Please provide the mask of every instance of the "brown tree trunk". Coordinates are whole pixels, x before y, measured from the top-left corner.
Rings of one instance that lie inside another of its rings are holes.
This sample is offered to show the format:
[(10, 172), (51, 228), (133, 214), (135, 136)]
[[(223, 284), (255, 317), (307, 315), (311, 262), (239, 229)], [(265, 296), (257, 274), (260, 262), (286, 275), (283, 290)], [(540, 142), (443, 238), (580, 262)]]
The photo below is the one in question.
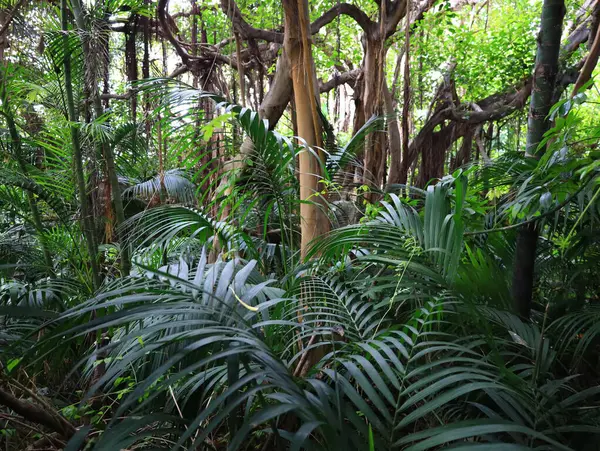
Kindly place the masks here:
[(3, 31), (0, 35), (0, 64), (4, 65), (4, 59), (5, 49), (9, 47), (8, 38), (8, 20), (7, 18), (8, 14), (6, 10), (0, 8), (0, 27)]
[[(533, 81), (530, 109), (528, 120), (528, 126), (526, 154), (538, 158), (545, 150), (537, 148), (550, 124), (547, 118), (551, 107), (558, 70), (562, 23), (566, 12), (564, 0), (544, 0)], [(534, 223), (520, 228), (518, 234), (512, 285), (514, 309), (522, 318), (529, 318), (531, 309), (534, 278), (534, 272), (538, 231)]]
[[(308, 12), (308, 0), (283, 0), (285, 15), (285, 30), (284, 47), (290, 61), (299, 137), (303, 139), (307, 146), (314, 148), (322, 147), (321, 126), (318, 116), (318, 98), (316, 90), (316, 74), (310, 44), (307, 38), (310, 34)], [(315, 196), (321, 189), (320, 182), (322, 175), (322, 166), (313, 153), (304, 150), (299, 156), (300, 198), (302, 202), (300, 207), (301, 225), (301, 257), (306, 255), (309, 245), (315, 238), (329, 232), (329, 221), (322, 207), (324, 207), (320, 196)]]
[[(403, 103), (401, 128), (402, 142), (402, 159), (407, 158), (409, 151), (409, 136), (410, 132), (409, 127), (409, 118), (411, 102), (410, 69), (410, 19), (408, 14), (406, 15), (405, 34), (404, 60), (403, 83)], [(399, 170), (398, 173), (398, 179), (393, 181), (396, 183), (406, 184), (406, 174)], [(408, 2), (407, 4), (407, 10), (409, 7)]]
[[(130, 84), (138, 80), (138, 75), (137, 52), (136, 47), (137, 17), (132, 20), (132, 22), (127, 25), (127, 32), (125, 36), (125, 59), (127, 79)], [(136, 122), (137, 110), (137, 97), (134, 90), (130, 87), (130, 101), (132, 122)]]
[(242, 50), (241, 41), (240, 37), (238, 33), (234, 33), (235, 39), (236, 48), (237, 64), (237, 69), (239, 78), (240, 94), (240, 98), (242, 107), (246, 107), (246, 95), (245, 78), (244, 67), (242, 62), (241, 51)]
[(399, 177), (401, 166), (402, 141), (398, 122), (393, 105), (393, 98), (384, 80), (384, 97), (385, 113), (390, 119), (388, 123), (388, 143), (390, 155), (390, 161), (389, 172), (387, 180), (387, 184), (390, 185), (399, 183)]
[[(364, 88), (363, 95), (364, 117), (369, 118), (374, 115), (380, 115), (383, 110), (383, 83), (385, 59), (386, 52), (382, 38), (374, 39), (367, 35), (366, 40), (363, 71), (364, 75)], [(376, 193), (382, 186), (384, 178), (385, 166), (385, 146), (384, 133), (373, 133), (368, 138), (365, 145), (363, 183), (369, 186), (375, 191), (366, 196), (369, 201), (373, 202), (379, 197)]]
[(450, 173), (457, 169), (466, 164), (471, 160), (471, 155), (473, 143), (474, 136), (476, 129), (469, 127), (465, 131), (461, 145), (459, 149), (452, 160), (450, 166)]

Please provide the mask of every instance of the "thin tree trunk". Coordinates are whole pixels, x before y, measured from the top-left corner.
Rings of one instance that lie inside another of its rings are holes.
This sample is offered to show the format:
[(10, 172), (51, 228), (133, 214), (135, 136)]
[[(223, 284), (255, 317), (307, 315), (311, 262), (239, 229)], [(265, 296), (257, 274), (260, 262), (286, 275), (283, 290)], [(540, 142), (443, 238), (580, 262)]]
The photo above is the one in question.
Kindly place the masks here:
[[(383, 80), (385, 76), (384, 70), (386, 49), (383, 38), (373, 39), (367, 35), (363, 70), (364, 74), (364, 101), (365, 119), (369, 118), (374, 115), (380, 115), (383, 110), (383, 101), (382, 90)], [(385, 158), (384, 147), (384, 142), (382, 133), (372, 133), (367, 139), (365, 144), (364, 163), (363, 183), (369, 186), (376, 191), (382, 186), (383, 182), (384, 174), (381, 170), (382, 166), (382, 162)], [(374, 202), (379, 197), (375, 192), (371, 192), (366, 197), (370, 202)]]
[[(42, 250), (45, 265), (47, 266), (48, 272), (53, 278), (54, 274), (52, 257), (46, 241), (44, 233), (44, 227), (35, 197), (30, 191), (26, 191), (27, 198), (32, 217), (33, 222)], [(0, 28), (2, 31), (0, 34), (0, 99), (8, 110), (8, 101), (6, 93), (6, 85), (3, 80), (4, 72), (4, 49), (9, 46), (8, 37), (8, 28), (10, 17), (4, 10), (0, 10)], [(7, 111), (5, 115), (14, 150), (15, 155), (20, 168), (24, 176), (28, 177), (28, 170), (22, 155), (21, 139), (11, 113)]]
[[(48, 273), (51, 277), (55, 276), (52, 257), (44, 233), (44, 228), (43, 224), (35, 196), (30, 191), (26, 191), (26, 195), (31, 213), (34, 226), (41, 246), (45, 264), (47, 267)], [(20, 168), (24, 176), (28, 176), (27, 166), (23, 160), (21, 153), (21, 140), (12, 117), (9, 113), (6, 118), (13, 145), (15, 148), (16, 157)]]
[(2, 64), (2, 70), (4, 67), (4, 59), (5, 49), (9, 47), (8, 38), (8, 31), (9, 26), (8, 19), (8, 14), (6, 10), (0, 8), (0, 28), (3, 30), (0, 34), (0, 64)]
[(402, 62), (404, 54), (404, 48), (400, 48), (397, 55), (393, 78), (391, 88), (391, 95), (393, 99), (396, 94), (396, 90), (398, 86), (398, 81), (400, 76), (400, 72), (402, 68)]
[[(410, 133), (409, 126), (409, 118), (411, 102), (410, 69), (410, 20), (408, 12), (406, 15), (404, 58), (403, 85), (403, 104), (401, 124), (402, 148), (402, 160), (408, 160), (409, 148), (409, 137)], [(402, 169), (402, 163), (400, 163), (400, 168), (396, 177), (393, 182), (395, 183), (406, 184), (407, 178), (407, 164), (405, 170)], [(409, 11), (409, 3), (407, 3), (407, 11)]]
[[(132, 23), (128, 23), (126, 27), (125, 42), (125, 59), (127, 79), (130, 84), (138, 80), (137, 54), (136, 45), (137, 21), (137, 17), (133, 17)], [(137, 96), (135, 90), (130, 85), (130, 97), (131, 117), (134, 124), (137, 120)]]
[[(166, 133), (165, 133), (160, 140), (162, 148), (162, 160), (160, 172), (161, 176), (161, 192), (166, 198), (168, 194), (166, 188), (164, 181), (164, 164), (168, 154), (168, 137)], [(162, 40), (162, 61), (163, 65), (162, 69), (163, 77), (167, 77), (168, 72), (167, 55), (167, 48), (166, 41)], [(160, 115), (159, 117), (159, 127), (162, 127)]]
[(99, 288), (101, 283), (100, 272), (97, 257), (97, 250), (93, 236), (94, 230), (94, 224), (92, 216), (90, 214), (86, 189), (83, 165), (83, 157), (80, 142), (79, 129), (75, 124), (78, 119), (75, 110), (73, 92), (69, 46), (68, 23), (68, 13), (67, 0), (61, 0), (61, 20), (62, 30), (64, 34), (63, 38), (64, 46), (64, 76), (67, 105), (69, 119), (72, 124), (70, 128), (74, 157), (76, 184), (79, 192), (83, 231), (86, 244), (90, 259), (93, 287), (95, 290)]
[[(109, 143), (100, 143), (99, 147), (104, 157), (107, 176), (110, 186), (115, 213), (117, 228), (125, 222), (124, 208), (116, 168), (113, 149)], [(91, 94), (93, 102), (95, 117), (98, 118), (102, 116), (103, 112), (97, 81), (95, 79), (91, 81)], [(129, 250), (124, 241), (120, 239), (121, 243), (121, 269), (123, 275), (128, 275), (131, 269), (131, 263)], [(73, 13), (77, 26), (82, 31), (86, 29), (86, 24), (81, 3), (77, 0), (72, 0)], [(83, 39), (83, 48), (86, 65), (96, 57), (92, 54), (88, 40)]]
[[(142, 74), (142, 79), (150, 79), (150, 43), (151, 41), (150, 24), (151, 17), (143, 17), (143, 51)], [(148, 92), (144, 92), (144, 114), (145, 133), (146, 147), (148, 148), (152, 126), (151, 119), (151, 107), (150, 96)], [(150, 1), (148, 0), (144, 0), (144, 5), (149, 8)], [(197, 16), (193, 15), (194, 19)]]
[[(533, 80), (533, 84), (528, 121), (528, 129), (526, 143), (526, 155), (533, 157), (539, 157), (545, 150), (538, 148), (544, 134), (549, 128), (548, 114), (550, 110), (555, 88), (556, 77), (558, 72), (560, 45), (563, 19), (566, 13), (564, 0), (544, 0), (541, 23)], [(529, 318), (531, 309), (533, 289), (537, 239), (539, 232), (533, 223), (519, 229), (517, 243), (512, 287), (514, 307), (515, 311), (523, 318)]]
[(398, 183), (398, 177), (401, 166), (401, 136), (398, 122), (393, 105), (393, 98), (384, 80), (384, 102), (386, 115), (390, 118), (388, 124), (388, 142), (390, 157), (389, 176), (388, 174), (387, 184), (390, 185)]
[[(309, 33), (308, 0), (283, 0), (285, 15), (285, 34), (284, 45), (290, 61), (298, 130), (299, 135), (309, 147), (322, 147), (321, 127), (317, 111), (318, 106), (315, 88), (316, 74), (310, 46), (307, 37)], [(300, 207), (301, 225), (301, 257), (305, 256), (311, 243), (315, 238), (329, 232), (329, 221), (323, 210), (323, 205), (318, 194), (322, 190), (319, 185), (322, 174), (321, 162), (311, 152), (303, 151), (299, 156), (300, 198), (302, 202)]]
[[(403, 104), (401, 130), (402, 138), (402, 152), (403, 158), (408, 155), (409, 141), (409, 118), (411, 102), (410, 69), (410, 20), (408, 12), (406, 15), (404, 61), (403, 84)], [(398, 180), (397, 183), (406, 183), (406, 175), (403, 180)], [(407, 0), (407, 11), (409, 11), (410, 0)]]
[(240, 94), (240, 98), (242, 107), (246, 107), (246, 97), (245, 78), (244, 67), (241, 58), (241, 41), (240, 37), (238, 33), (234, 33), (235, 39), (236, 49), (237, 65), (237, 69), (239, 77)]

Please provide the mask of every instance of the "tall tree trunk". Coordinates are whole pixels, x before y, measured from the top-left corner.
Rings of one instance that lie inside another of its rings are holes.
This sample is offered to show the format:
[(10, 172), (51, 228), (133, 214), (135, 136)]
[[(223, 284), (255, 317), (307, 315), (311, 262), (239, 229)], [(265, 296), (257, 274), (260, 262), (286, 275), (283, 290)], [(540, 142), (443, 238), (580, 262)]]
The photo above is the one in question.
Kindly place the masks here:
[[(130, 84), (138, 80), (138, 75), (137, 53), (136, 44), (137, 22), (137, 18), (135, 15), (130, 22), (126, 25), (125, 44), (125, 60), (127, 79)], [(137, 120), (137, 97), (135, 89), (131, 88), (129, 92), (130, 96), (131, 117), (134, 124)]]
[[(377, 39), (367, 35), (366, 40), (363, 71), (364, 75), (364, 87), (363, 96), (364, 116), (366, 120), (374, 115), (380, 115), (383, 110), (383, 80), (385, 76), (384, 70), (386, 50), (384, 40), (377, 35)], [(385, 146), (384, 133), (373, 133), (366, 139), (364, 158), (364, 164), (363, 183), (371, 187), (375, 191), (381, 188), (384, 180), (385, 158)], [(379, 196), (373, 192), (366, 197), (369, 201), (374, 202)]]
[[(402, 139), (402, 159), (408, 159), (409, 149), (409, 119), (411, 100), (410, 73), (410, 21), (409, 14), (406, 14), (405, 39), (404, 55), (403, 90), (403, 102), (401, 131)], [(398, 170), (398, 178), (393, 182), (398, 183), (406, 184), (407, 171)], [(407, 9), (409, 8), (407, 4)], [(402, 163), (400, 165), (402, 168)]]
[[(150, 25), (151, 17), (143, 17), (143, 51), (142, 74), (142, 78), (146, 80), (150, 78), (150, 48), (151, 38)], [(152, 125), (151, 118), (151, 107), (150, 96), (148, 92), (144, 92), (144, 114), (145, 133), (146, 147), (148, 148)], [(144, 0), (144, 5), (149, 8), (150, 0)], [(196, 17), (194, 14), (194, 20)]]
[(97, 250), (94, 238), (94, 221), (90, 213), (86, 189), (82, 151), (80, 143), (79, 128), (75, 125), (78, 120), (74, 103), (71, 69), (71, 63), (69, 50), (68, 19), (69, 11), (67, 5), (67, 0), (61, 0), (61, 20), (62, 30), (64, 34), (63, 38), (64, 46), (64, 79), (69, 121), (71, 122), (70, 130), (71, 134), (74, 157), (76, 183), (79, 192), (83, 231), (86, 244), (90, 259), (90, 263), (92, 274), (93, 289), (98, 289), (101, 283), (100, 272), (97, 257)]
[[(5, 49), (9, 47), (8, 38), (8, 26), (5, 27), (5, 25), (8, 21), (8, 14), (6, 10), (0, 8), (0, 27), (3, 31), (0, 35), (0, 64), (4, 65), (4, 59)], [(2, 68), (3, 70), (3, 65)]]
[[(299, 136), (311, 147), (322, 147), (321, 126), (318, 116), (318, 97), (315, 89), (316, 83), (316, 74), (310, 46), (308, 39), (309, 33), (308, 0), (283, 0), (285, 15), (285, 31), (284, 46), (290, 61), (298, 130)], [(301, 225), (301, 257), (305, 256), (307, 252), (309, 243), (317, 237), (327, 233), (329, 229), (329, 221), (322, 207), (321, 197), (315, 194), (321, 191), (319, 184), (322, 174), (321, 162), (309, 151), (300, 152), (299, 159), (300, 197), (302, 202), (300, 207)]]
[[(99, 147), (105, 161), (105, 167), (107, 176), (110, 186), (110, 190), (114, 207), (117, 227), (124, 223), (125, 219), (124, 209), (115, 161), (113, 149), (109, 143), (100, 143)], [(98, 81), (95, 74), (90, 84), (90, 93), (94, 108), (94, 113), (96, 118), (102, 117), (103, 111), (100, 95), (98, 87)], [(87, 30), (82, 4), (77, 0), (72, 0), (73, 15), (78, 28), (82, 31)], [(121, 243), (121, 269), (123, 275), (128, 275), (131, 269), (130, 252), (124, 241), (120, 239)], [(92, 53), (89, 41), (83, 38), (83, 48), (85, 59), (86, 66), (96, 57)], [(108, 40), (108, 34), (104, 38)], [(108, 64), (107, 60), (104, 64)]]
[(402, 140), (398, 122), (393, 105), (393, 97), (384, 80), (384, 97), (385, 113), (390, 119), (388, 123), (388, 143), (390, 154), (390, 164), (387, 182), (389, 184), (394, 184), (399, 183), (399, 175), (401, 164)]
[[(558, 72), (560, 45), (563, 20), (566, 11), (564, 0), (544, 0), (534, 73), (527, 134), (526, 155), (537, 158), (543, 153), (545, 149), (538, 149), (539, 144), (549, 127), (548, 115), (554, 94), (556, 78)], [(512, 286), (514, 307), (515, 311), (523, 318), (529, 318), (531, 310), (538, 231), (534, 224), (529, 224), (519, 229), (518, 233)]]
[(237, 32), (234, 32), (236, 49), (237, 67), (239, 78), (240, 94), (240, 98), (242, 107), (246, 107), (246, 98), (245, 77), (244, 68), (241, 56), (241, 52), (242, 48), (240, 36)]
[[(308, 8), (308, 0), (283, 0), (285, 23), (284, 47), (290, 62), (298, 132), (298, 136), (304, 140), (307, 146), (314, 148), (322, 148), (322, 133), (320, 120), (318, 116), (318, 92), (316, 88), (316, 73), (310, 45), (308, 38), (310, 34)], [(300, 255), (302, 259), (306, 256), (310, 244), (313, 240), (329, 231), (329, 218), (325, 215), (323, 197), (317, 194), (321, 191), (319, 184), (322, 176), (322, 165), (323, 151), (315, 149), (315, 153), (305, 150), (300, 153), (298, 159), (300, 190), (300, 222), (301, 236)], [(323, 350), (305, 348), (305, 353), (293, 373), (303, 378), (322, 355), (318, 352)], [(298, 320), (302, 323), (303, 317), (299, 313)], [(301, 339), (298, 347), (303, 348)], [(316, 334), (309, 343), (317, 338)], [(301, 302), (305, 295), (301, 293)]]

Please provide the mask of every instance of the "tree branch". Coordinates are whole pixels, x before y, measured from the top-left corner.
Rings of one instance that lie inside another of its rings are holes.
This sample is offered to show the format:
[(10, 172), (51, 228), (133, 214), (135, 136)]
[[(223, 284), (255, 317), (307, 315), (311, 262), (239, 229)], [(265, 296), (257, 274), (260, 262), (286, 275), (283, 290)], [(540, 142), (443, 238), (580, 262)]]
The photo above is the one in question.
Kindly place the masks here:
[[(223, 12), (231, 21), (235, 30), (243, 40), (256, 39), (283, 44), (284, 34), (278, 31), (259, 29), (252, 27), (243, 17), (239, 8), (234, 0), (220, 0), (221, 8)], [(361, 9), (354, 5), (346, 3), (341, 3), (331, 8), (311, 24), (310, 29), (311, 34), (316, 34), (323, 27), (330, 23), (340, 15), (346, 15), (354, 19), (359, 26), (366, 32), (372, 29), (376, 24)]]
[[(402, 18), (406, 15), (407, 9), (407, 4), (406, 0), (397, 0), (391, 3), (391, 9), (388, 9), (388, 16), (386, 17), (385, 30), (385, 38), (392, 36), (396, 31), (398, 24)], [(433, 2), (434, 0), (430, 0)]]
[(221, 8), (223, 12), (231, 21), (235, 31), (245, 40), (252, 39), (259, 39), (271, 42), (275, 42), (283, 44), (283, 33), (268, 30), (258, 29), (253, 27), (245, 21), (239, 8), (234, 0), (220, 0)]
[(2, 36), (7, 30), (19, 9), (22, 5), (24, 5), (26, 0), (19, 0), (7, 16), (5, 20), (6, 20), (4, 24), (3, 23), (0, 29), (0, 36)]
[(348, 83), (356, 81), (356, 80), (361, 72), (361, 69), (356, 69), (339, 74), (326, 82), (319, 83), (319, 89), (321, 93), (327, 92), (333, 89), (342, 84)]
[(188, 65), (193, 56), (186, 51), (185, 51), (178, 41), (173, 35), (169, 24), (167, 20), (167, 13), (166, 9), (168, 5), (168, 0), (159, 0), (157, 7), (157, 16), (164, 34), (167, 39), (173, 46), (178, 55), (180, 56), (184, 64)]
[(571, 97), (575, 96), (581, 88), (591, 77), (592, 73), (598, 62), (600, 54), (600, 33), (597, 32), (593, 43), (590, 50), (589, 54), (586, 59), (580, 74), (576, 82), (572, 92)]
[(0, 388), (0, 404), (9, 408), (27, 420), (43, 425), (58, 433), (64, 438), (69, 439), (75, 434), (76, 430), (74, 426), (56, 412), (49, 412), (41, 407), (32, 403), (18, 399), (11, 394)]
[(311, 34), (316, 34), (323, 27), (330, 23), (340, 15), (346, 15), (350, 17), (367, 33), (371, 31), (377, 24), (371, 20), (366, 13), (365, 13), (359, 8), (354, 5), (346, 3), (341, 3), (331, 8), (311, 24)]

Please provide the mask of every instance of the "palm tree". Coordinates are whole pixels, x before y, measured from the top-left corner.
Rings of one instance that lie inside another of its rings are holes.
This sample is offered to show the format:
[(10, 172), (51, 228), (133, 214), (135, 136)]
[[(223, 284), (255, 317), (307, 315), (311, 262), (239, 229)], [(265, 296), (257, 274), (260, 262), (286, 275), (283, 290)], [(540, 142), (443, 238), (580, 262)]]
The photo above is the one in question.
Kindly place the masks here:
[[(536, 186), (564, 189), (558, 178), (570, 161), (554, 161), (545, 171), (531, 172), (529, 161), (512, 157), (491, 166), (460, 171), (423, 191), (414, 189), (408, 198), (390, 194), (373, 220), (337, 229), (313, 243), (304, 262), (291, 260), (282, 275), (273, 279), (260, 249), (262, 243), (244, 231), (238, 223), (218, 221), (200, 208), (172, 205), (151, 209), (128, 222), (128, 236), (136, 237), (136, 255), (147, 257), (133, 277), (114, 281), (89, 300), (74, 306), (44, 326), (50, 333), (35, 350), (37, 357), (50, 358), (58, 342), (110, 330), (106, 342), (78, 363), (90, 375), (94, 359), (101, 358), (107, 371), (94, 382), (87, 396), (121, 397), (94, 449), (120, 449), (142, 441), (158, 448), (220, 447), (223, 439), (229, 448), (262, 447), (305, 449), (434, 449), (447, 444), (478, 449), (570, 449), (565, 443), (575, 446), (581, 433), (597, 433), (597, 417), (591, 409), (581, 416), (582, 406), (593, 406), (600, 389), (565, 371), (565, 363), (574, 369), (589, 352), (597, 336), (593, 321), (598, 312), (587, 307), (566, 315), (543, 312), (539, 323), (525, 322), (511, 311), (509, 271), (514, 250), (503, 235), (517, 228), (497, 231), (514, 206), (526, 202), (538, 210), (545, 201)], [(294, 146), (266, 128), (245, 109), (223, 105), (234, 113), (255, 143), (256, 155), (281, 155), (282, 150), (296, 152)], [(529, 177), (528, 187), (516, 198), (510, 194), (498, 202), (496, 218), (480, 213), (479, 183), (489, 187), (519, 181)], [(273, 191), (265, 189), (265, 178), (245, 178), (251, 188), (277, 205)], [(207, 247), (216, 232), (226, 245), (214, 263), (209, 262)], [(568, 212), (564, 218), (577, 230), (593, 218), (581, 219), (585, 205), (574, 215)], [(156, 254), (156, 242), (171, 248), (167, 260), (148, 258)], [(590, 162), (583, 161), (577, 170), (590, 180)], [(320, 358), (307, 367), (308, 353)], [(288, 169), (279, 169), (271, 173), (284, 175)], [(551, 213), (565, 216), (563, 208)]]
[[(78, 433), (60, 435), (74, 450), (85, 444), (101, 451), (139, 446), (168, 449), (222, 448), (426, 450), (449, 446), (459, 449), (582, 449), (581, 436), (596, 447), (599, 419), (595, 408), (600, 390), (588, 370), (598, 337), (598, 309), (590, 293), (596, 286), (590, 276), (598, 262), (598, 242), (592, 232), (597, 225), (598, 165), (592, 158), (580, 158), (576, 151), (562, 151), (576, 129), (576, 120), (562, 121), (547, 138), (550, 150), (538, 161), (511, 154), (485, 165), (462, 169), (423, 190), (403, 187), (403, 195), (389, 193), (370, 220), (335, 229), (314, 241), (300, 260), (299, 218), (301, 199), (295, 164), (296, 155), (305, 150), (269, 128), (254, 112), (173, 81), (149, 80), (144, 87), (157, 105), (177, 104), (182, 123), (202, 98), (216, 101), (228, 119), (234, 119), (253, 143), (246, 172), (221, 178), (232, 183), (225, 186), (203, 165), (196, 170), (213, 184), (212, 198), (197, 205), (182, 196), (191, 189), (191, 182), (174, 182), (172, 191), (186, 203), (163, 205), (143, 211), (125, 221), (119, 230), (133, 251), (136, 268), (127, 278), (108, 278), (99, 290), (83, 290), (76, 284), (14, 284), (0, 291), (7, 328), (4, 338), (12, 368), (76, 359), (73, 371), (89, 385), (81, 407), (86, 409), (102, 398), (111, 406)], [(524, 321), (511, 309), (510, 280), (514, 254), (514, 231), (528, 221), (538, 221), (545, 244), (538, 253), (539, 285), (546, 288), (568, 280), (566, 292), (533, 307), (532, 321)], [(379, 123), (375, 119), (345, 147), (331, 152), (323, 166), (323, 183), (334, 185), (364, 138)], [(161, 186), (153, 177), (131, 189), (132, 194), (147, 198)], [(557, 117), (576, 115), (582, 97), (551, 111)], [(483, 186), (505, 193), (489, 201), (478, 194)], [(232, 206), (226, 220), (211, 206)], [(588, 278), (582, 293), (573, 290)], [(280, 241), (271, 240), (277, 226)], [(221, 252), (214, 252), (215, 235)]]

